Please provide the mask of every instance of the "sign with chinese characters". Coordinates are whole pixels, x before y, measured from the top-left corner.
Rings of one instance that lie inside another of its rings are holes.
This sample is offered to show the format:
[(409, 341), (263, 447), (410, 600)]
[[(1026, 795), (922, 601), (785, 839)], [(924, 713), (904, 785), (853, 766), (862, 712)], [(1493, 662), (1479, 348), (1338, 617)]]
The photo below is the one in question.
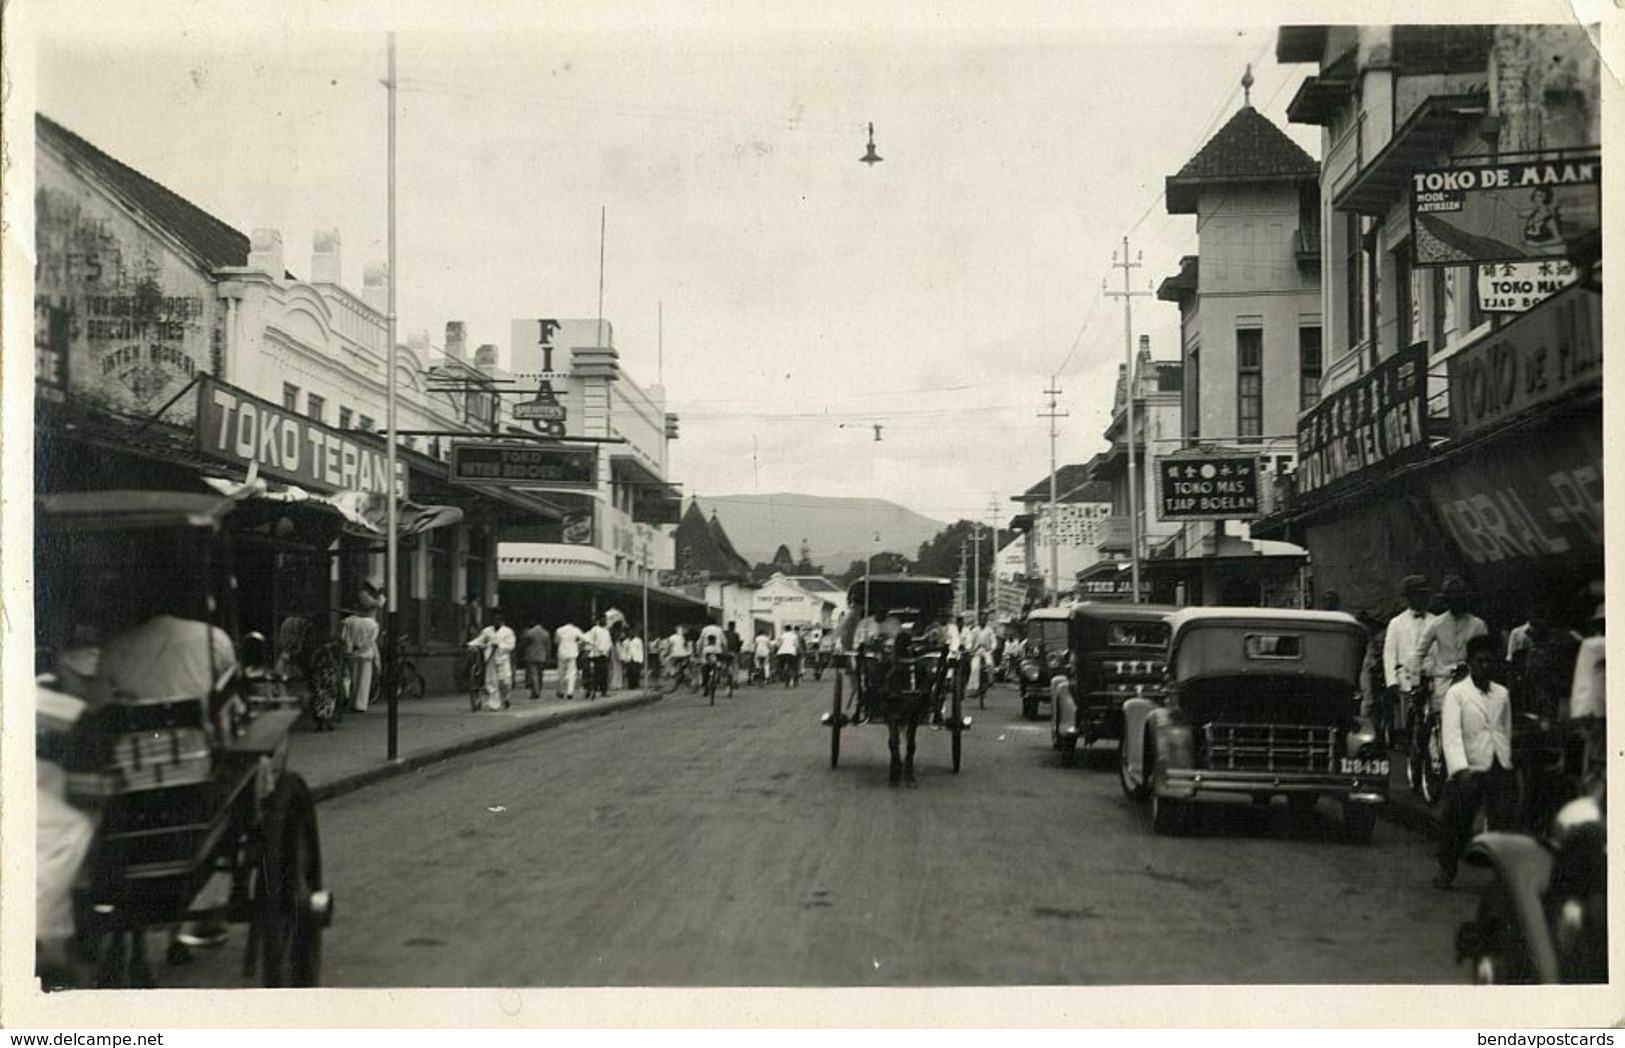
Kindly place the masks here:
[(1531, 162), (1460, 166), (1414, 172), (1410, 188), (1412, 236), (1416, 266), (1438, 266), (1565, 257), (1572, 243), (1599, 230), (1601, 219), (1600, 192), (1601, 158), (1578, 155)]
[[(256, 461), (260, 472), (321, 494), (343, 491), (387, 495), (387, 452), (381, 441), (357, 439), (353, 433), (330, 428), (206, 376), (199, 379), (195, 427), (198, 449), (209, 457), (246, 466)], [(396, 490), (399, 497), (407, 497), (406, 464), (396, 460)]]
[(1455, 354), (1448, 360), (1451, 433), (1457, 439), (1467, 437), (1587, 385), (1601, 388), (1603, 360), (1601, 293), (1586, 287), (1571, 288)]
[(1481, 312), (1521, 313), (1575, 282), (1579, 276), (1575, 266), (1565, 258), (1536, 262), (1510, 262), (1485, 264), (1478, 267), (1478, 292)]
[(1298, 419), (1297, 493), (1301, 495), (1329, 487), (1372, 469), (1384, 469), (1426, 454), (1426, 393), (1427, 345), (1418, 343), (1394, 355), (1353, 381), (1329, 394)]
[(483, 442), (457, 442), (451, 446), (450, 475), (453, 480), (469, 483), (500, 484), (512, 487), (547, 489), (591, 489), (596, 486), (597, 468), (597, 448), (536, 447), (515, 443)]
[(1227, 454), (1165, 457), (1158, 460), (1156, 467), (1159, 496), (1158, 520), (1171, 521), (1253, 519), (1260, 517), (1258, 462), (1255, 456)]

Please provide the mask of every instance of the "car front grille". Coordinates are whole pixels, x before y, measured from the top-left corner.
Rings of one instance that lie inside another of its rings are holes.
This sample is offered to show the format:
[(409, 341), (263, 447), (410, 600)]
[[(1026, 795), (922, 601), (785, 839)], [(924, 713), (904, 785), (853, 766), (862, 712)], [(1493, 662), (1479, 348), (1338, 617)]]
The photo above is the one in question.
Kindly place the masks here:
[(1208, 767), (1213, 770), (1319, 772), (1333, 772), (1339, 747), (1339, 729), (1322, 725), (1242, 724), (1211, 722), (1202, 728)]

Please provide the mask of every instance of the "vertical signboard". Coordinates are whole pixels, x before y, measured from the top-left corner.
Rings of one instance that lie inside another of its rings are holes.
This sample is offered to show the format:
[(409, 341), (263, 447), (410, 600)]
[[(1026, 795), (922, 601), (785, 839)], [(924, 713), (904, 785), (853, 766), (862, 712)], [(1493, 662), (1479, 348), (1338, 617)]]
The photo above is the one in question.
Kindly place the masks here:
[(1403, 350), (1352, 382), (1328, 395), (1299, 418), (1297, 488), (1299, 495), (1322, 490), (1370, 471), (1384, 470), (1427, 454), (1426, 392), (1427, 346), (1421, 343)]

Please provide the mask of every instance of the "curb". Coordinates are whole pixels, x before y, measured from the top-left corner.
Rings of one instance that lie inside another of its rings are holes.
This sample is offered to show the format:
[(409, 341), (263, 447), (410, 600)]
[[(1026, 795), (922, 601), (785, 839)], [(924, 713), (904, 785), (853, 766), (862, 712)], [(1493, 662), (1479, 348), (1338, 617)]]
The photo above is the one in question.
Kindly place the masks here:
[(601, 717), (655, 703), (666, 696), (660, 690), (642, 690), (639, 694), (599, 705), (588, 703), (569, 707), (552, 716), (521, 723), (489, 734), (430, 749), (344, 775), (310, 789), (312, 800), (319, 803), (345, 795), (375, 784), (446, 760), (502, 745), (563, 724), (588, 718)]

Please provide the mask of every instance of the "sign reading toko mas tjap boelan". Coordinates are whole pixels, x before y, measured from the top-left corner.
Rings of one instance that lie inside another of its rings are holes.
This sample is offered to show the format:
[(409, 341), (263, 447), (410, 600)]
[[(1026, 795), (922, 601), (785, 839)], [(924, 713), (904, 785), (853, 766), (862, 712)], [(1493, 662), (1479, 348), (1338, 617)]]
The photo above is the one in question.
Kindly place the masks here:
[(1159, 486), (1159, 520), (1201, 520), (1256, 519), (1260, 514), (1257, 460), (1252, 455), (1221, 455), (1166, 457), (1159, 460), (1156, 469)]
[(1375, 467), (1388, 467), (1426, 453), (1427, 442), (1425, 425), (1427, 346), (1420, 343), (1396, 354), (1349, 384), (1327, 395), (1314, 408), (1300, 417), (1298, 425), (1299, 462), (1296, 491), (1301, 494), (1322, 489)]

